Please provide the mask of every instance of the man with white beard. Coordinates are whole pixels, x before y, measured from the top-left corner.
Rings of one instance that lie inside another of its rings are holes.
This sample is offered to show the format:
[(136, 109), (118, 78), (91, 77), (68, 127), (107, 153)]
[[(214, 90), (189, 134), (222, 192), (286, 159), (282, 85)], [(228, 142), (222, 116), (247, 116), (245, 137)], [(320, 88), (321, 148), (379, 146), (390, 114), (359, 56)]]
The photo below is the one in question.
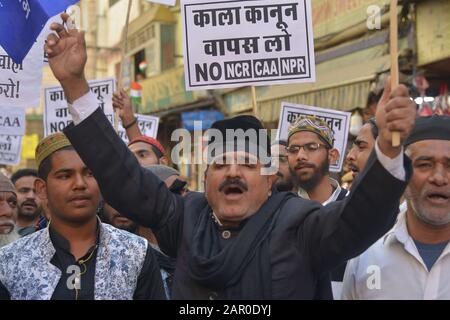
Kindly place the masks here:
[(450, 116), (434, 116), (417, 119), (415, 128), (405, 144), (407, 147), (406, 152), (413, 162), (414, 173), (406, 190), (407, 208), (406, 212), (401, 212), (394, 228), (361, 255), (348, 263), (345, 274), (342, 299), (414, 299), (450, 299), (450, 220)]
[(20, 238), (16, 228), (17, 210), (17, 197), (15, 189), (13, 185), (9, 179), (4, 175), (0, 172), (0, 248), (11, 243)]

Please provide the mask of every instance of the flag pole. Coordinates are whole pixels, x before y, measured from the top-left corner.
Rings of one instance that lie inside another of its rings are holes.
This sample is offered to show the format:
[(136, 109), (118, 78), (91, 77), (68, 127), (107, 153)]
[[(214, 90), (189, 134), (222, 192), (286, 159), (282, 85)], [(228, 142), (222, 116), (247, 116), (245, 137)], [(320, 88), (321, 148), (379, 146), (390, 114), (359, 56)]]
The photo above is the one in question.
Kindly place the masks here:
[[(128, 49), (128, 30), (131, 10), (132, 2), (132, 0), (128, 0), (128, 5), (126, 17), (126, 20), (123, 33), (123, 37), (121, 55), (121, 59), (118, 78), (117, 81), (117, 89), (119, 93), (122, 89), (123, 85), (122, 80), (123, 66), (125, 58), (126, 53)], [(115, 128), (117, 132), (118, 130), (119, 117), (117, 111), (115, 109), (114, 113), (115, 121)]]
[[(398, 86), (399, 84), (399, 76), (398, 53), (398, 13), (397, 0), (391, 0), (390, 3), (390, 47), (391, 69), (391, 87), (393, 92)], [(400, 132), (392, 132), (392, 146), (396, 147), (400, 146)]]

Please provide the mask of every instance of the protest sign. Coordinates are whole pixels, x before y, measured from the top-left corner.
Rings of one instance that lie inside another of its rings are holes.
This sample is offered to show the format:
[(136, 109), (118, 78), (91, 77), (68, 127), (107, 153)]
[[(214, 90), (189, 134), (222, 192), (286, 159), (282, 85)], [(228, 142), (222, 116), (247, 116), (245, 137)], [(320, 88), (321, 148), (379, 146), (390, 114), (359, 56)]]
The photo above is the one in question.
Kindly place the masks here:
[[(157, 117), (145, 115), (136, 114), (136, 116), (138, 120), (138, 125), (140, 130), (143, 135), (151, 137), (156, 139), (157, 137), (158, 130), (159, 124), (159, 118)], [(118, 134), (123, 141), (124, 141), (127, 145), (129, 141), (127, 135), (126, 136), (126, 131), (123, 127), (121, 121), (119, 121), (118, 132)]]
[(0, 30), (3, 30), (0, 34), (0, 44), (16, 64), (21, 64), (36, 41), (49, 18), (64, 10), (69, 6), (78, 2), (80, 0), (18, 0), (14, 1), (8, 0), (0, 0)]
[(288, 134), (288, 130), (291, 124), (293, 124), (300, 115), (314, 115), (324, 120), (332, 130), (334, 134), (334, 147), (339, 151), (340, 155), (337, 164), (330, 164), (330, 171), (335, 172), (341, 172), (345, 158), (350, 124), (351, 113), (309, 106), (292, 104), (283, 101), (281, 109), (278, 130), (277, 139), (287, 140)]
[(36, 43), (22, 63), (18, 64), (0, 47), (0, 105), (18, 106), (25, 107), (39, 107), (40, 101), (40, 89), (42, 78), (43, 56), (44, 58), (43, 42), (36, 42)]
[(25, 108), (6, 106), (0, 106), (0, 134), (5, 135), (24, 135), (25, 133), (26, 120), (25, 119)]
[(17, 165), (20, 163), (20, 159), (22, 144), (22, 140), (23, 136), (9, 135), (0, 135), (0, 164), (5, 165)]
[[(45, 136), (58, 132), (62, 132), (68, 125), (72, 123), (72, 118), (69, 113), (67, 102), (62, 87), (50, 87), (44, 89), (44, 132)], [(115, 79), (111, 78), (102, 80), (88, 81), (91, 92), (95, 95), (98, 100), (99, 106), (103, 111), (113, 126), (114, 124), (114, 113), (112, 105), (112, 97), (115, 90)]]
[(315, 65), (310, 0), (279, 0), (265, 1), (261, 0), (239, 1), (215, 0), (211, 1), (193, 0), (183, 0), (181, 4), (183, 21), (185, 72), (187, 90), (214, 89), (242, 86), (311, 82), (315, 82)]

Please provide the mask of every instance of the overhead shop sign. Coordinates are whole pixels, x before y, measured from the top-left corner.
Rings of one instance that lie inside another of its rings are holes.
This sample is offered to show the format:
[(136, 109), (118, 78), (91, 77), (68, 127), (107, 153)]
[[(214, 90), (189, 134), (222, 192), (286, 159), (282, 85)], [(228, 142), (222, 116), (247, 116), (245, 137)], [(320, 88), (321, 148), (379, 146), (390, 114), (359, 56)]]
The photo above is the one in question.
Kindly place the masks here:
[(294, 83), (315, 81), (315, 69), (314, 50), (311, 15), (311, 0), (281, 0), (263, 1), (259, 0), (237, 1), (227, 1), (181, 0), (183, 21), (186, 90), (214, 89), (252, 85), (256, 86), (261, 85)]

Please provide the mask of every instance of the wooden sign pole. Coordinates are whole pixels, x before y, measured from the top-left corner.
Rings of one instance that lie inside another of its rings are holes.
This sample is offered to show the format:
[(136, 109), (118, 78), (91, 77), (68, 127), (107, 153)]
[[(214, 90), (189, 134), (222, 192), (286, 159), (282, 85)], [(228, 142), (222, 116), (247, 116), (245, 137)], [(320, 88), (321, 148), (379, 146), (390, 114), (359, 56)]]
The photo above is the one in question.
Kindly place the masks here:
[[(398, 13), (397, 0), (391, 0), (390, 3), (390, 46), (391, 68), (391, 87), (393, 92), (398, 86), (399, 84), (399, 77), (398, 54)], [(396, 147), (400, 146), (400, 132), (393, 132), (392, 137), (392, 146)]]
[(257, 99), (255, 86), (253, 86), (251, 87), (252, 97), (252, 103), (253, 113), (255, 117), (258, 117), (258, 114)]

